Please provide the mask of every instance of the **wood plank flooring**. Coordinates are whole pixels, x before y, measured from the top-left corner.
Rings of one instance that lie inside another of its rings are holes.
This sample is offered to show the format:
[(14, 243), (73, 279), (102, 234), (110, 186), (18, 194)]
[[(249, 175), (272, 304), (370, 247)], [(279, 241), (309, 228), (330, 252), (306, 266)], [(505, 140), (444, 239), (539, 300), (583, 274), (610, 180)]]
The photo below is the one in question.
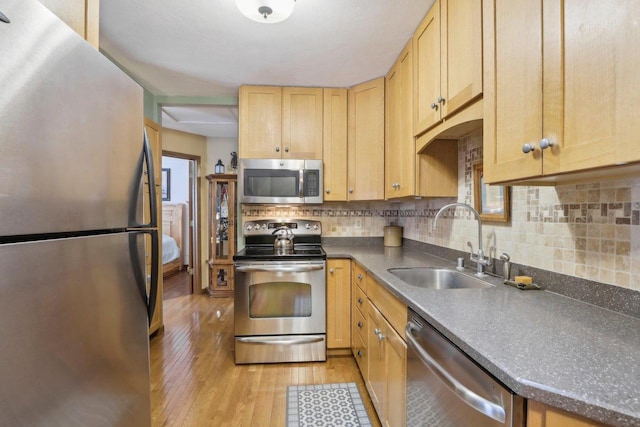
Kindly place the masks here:
[(151, 361), (152, 418), (154, 427), (167, 426), (286, 426), (286, 390), (288, 385), (314, 384), (344, 382), (356, 382), (373, 425), (380, 426), (353, 357), (332, 357), (326, 362), (248, 365), (235, 365), (233, 350), (233, 298), (210, 298), (203, 294), (193, 294), (169, 299), (164, 304), (165, 330), (150, 340)]
[(192, 294), (191, 285), (191, 277), (185, 269), (163, 278), (163, 301), (182, 296)]

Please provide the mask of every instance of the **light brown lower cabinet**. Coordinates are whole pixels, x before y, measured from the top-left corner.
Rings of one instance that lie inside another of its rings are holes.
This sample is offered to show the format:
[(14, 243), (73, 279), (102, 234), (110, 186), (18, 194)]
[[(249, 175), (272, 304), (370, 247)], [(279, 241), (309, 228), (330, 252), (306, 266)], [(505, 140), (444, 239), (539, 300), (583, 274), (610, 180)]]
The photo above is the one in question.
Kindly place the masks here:
[(406, 343), (396, 327), (402, 317), (402, 324), (406, 323), (407, 307), (372, 278), (368, 276), (364, 269), (355, 262), (352, 265), (352, 306), (352, 331), (351, 335), (352, 351), (360, 370), (379, 419), (383, 426), (392, 427), (402, 427), (406, 425)]
[(349, 259), (331, 259), (327, 261), (327, 349), (331, 351), (337, 349), (349, 349), (351, 345), (351, 264)]
[(606, 425), (565, 411), (557, 408), (551, 407), (539, 402), (527, 400), (527, 427), (604, 427)]
[(393, 427), (406, 425), (406, 344), (373, 304), (369, 300), (368, 313), (368, 363), (369, 373), (367, 385), (371, 398), (380, 420), (384, 426)]

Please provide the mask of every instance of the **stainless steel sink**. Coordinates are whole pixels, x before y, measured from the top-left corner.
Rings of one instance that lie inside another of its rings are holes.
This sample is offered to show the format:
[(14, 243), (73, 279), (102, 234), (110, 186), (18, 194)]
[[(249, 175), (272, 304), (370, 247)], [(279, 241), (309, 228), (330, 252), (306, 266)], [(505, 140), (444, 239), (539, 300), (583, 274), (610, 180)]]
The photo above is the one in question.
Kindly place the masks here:
[(486, 282), (475, 277), (466, 275), (454, 270), (442, 268), (415, 267), (413, 268), (393, 268), (387, 270), (392, 274), (408, 284), (417, 287), (429, 289), (458, 289), (481, 288), (489, 288), (494, 286), (490, 283)]

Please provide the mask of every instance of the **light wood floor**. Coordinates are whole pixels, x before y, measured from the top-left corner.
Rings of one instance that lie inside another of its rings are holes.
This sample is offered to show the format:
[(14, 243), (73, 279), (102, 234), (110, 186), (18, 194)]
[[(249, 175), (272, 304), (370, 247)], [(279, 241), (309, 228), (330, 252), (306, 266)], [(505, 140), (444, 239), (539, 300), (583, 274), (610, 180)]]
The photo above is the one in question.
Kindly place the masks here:
[(333, 357), (324, 363), (303, 363), (248, 365), (235, 365), (233, 351), (233, 298), (211, 298), (202, 294), (193, 294), (170, 299), (164, 302), (165, 330), (151, 339), (151, 370), (152, 416), (154, 427), (167, 426), (286, 426), (286, 390), (288, 385), (314, 384), (344, 382), (356, 382), (374, 426), (380, 426), (354, 360), (350, 357)]

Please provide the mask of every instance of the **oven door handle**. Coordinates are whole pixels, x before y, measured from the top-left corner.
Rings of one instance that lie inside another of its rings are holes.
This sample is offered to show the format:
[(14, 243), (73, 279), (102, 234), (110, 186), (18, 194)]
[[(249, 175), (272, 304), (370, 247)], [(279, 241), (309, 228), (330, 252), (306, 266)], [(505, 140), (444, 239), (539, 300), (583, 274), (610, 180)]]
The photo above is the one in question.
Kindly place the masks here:
[(409, 345), (415, 350), (418, 357), (422, 362), (428, 368), (456, 395), (465, 403), (485, 415), (499, 422), (504, 423), (506, 419), (506, 414), (504, 408), (480, 396), (466, 387), (461, 383), (443, 367), (420, 345), (413, 335), (413, 331), (417, 331), (421, 328), (413, 322), (408, 322), (405, 330), (405, 334)]
[(303, 272), (316, 271), (324, 269), (324, 264), (319, 264), (315, 265), (311, 264), (312, 265), (301, 265), (289, 266), (279, 265), (275, 266), (261, 265), (255, 265), (237, 266), (235, 267), (236, 271), (241, 272), (286, 272), (284, 273)]
[(241, 337), (236, 339), (240, 342), (245, 343), (268, 345), (290, 345), (309, 344), (323, 341), (325, 339), (322, 337), (316, 337), (298, 338), (284, 339), (280, 338), (272, 339), (267, 339), (259, 337)]

